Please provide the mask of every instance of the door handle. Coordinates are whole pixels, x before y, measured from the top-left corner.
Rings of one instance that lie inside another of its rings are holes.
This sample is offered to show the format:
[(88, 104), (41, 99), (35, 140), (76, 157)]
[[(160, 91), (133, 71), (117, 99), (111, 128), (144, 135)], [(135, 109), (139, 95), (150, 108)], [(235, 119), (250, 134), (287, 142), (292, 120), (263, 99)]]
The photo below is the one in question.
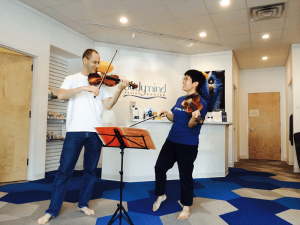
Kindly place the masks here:
[(255, 129), (250, 128), (251, 131)]

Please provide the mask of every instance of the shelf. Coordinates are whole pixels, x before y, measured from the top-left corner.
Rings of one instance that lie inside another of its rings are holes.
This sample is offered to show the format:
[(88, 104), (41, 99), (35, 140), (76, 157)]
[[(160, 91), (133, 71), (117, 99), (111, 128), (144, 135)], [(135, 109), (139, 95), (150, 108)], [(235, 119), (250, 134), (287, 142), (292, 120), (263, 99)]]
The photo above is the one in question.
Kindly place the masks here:
[(47, 119), (47, 122), (49, 123), (62, 124), (63, 124), (67, 121), (64, 119)]
[(64, 139), (46, 139), (46, 142), (59, 141), (64, 141)]

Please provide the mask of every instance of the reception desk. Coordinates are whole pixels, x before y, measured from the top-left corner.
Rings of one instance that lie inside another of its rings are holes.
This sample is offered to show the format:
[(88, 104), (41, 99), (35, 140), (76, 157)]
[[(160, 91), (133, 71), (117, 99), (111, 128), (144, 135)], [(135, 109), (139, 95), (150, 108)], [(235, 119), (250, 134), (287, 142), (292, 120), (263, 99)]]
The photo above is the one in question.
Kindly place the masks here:
[[(225, 177), (228, 172), (228, 127), (231, 123), (221, 122), (205, 122), (201, 129), (199, 140), (198, 155), (194, 165), (193, 178)], [(154, 167), (160, 151), (167, 137), (173, 122), (166, 120), (149, 120), (135, 126), (137, 128), (143, 128), (149, 130), (157, 150), (133, 149), (125, 148), (124, 151), (123, 179), (125, 182), (154, 181), (155, 179)], [(113, 180), (119, 181), (120, 177), (119, 173), (121, 165), (120, 148), (109, 148), (105, 147), (101, 150), (103, 151), (102, 160), (102, 179)], [(177, 163), (167, 172), (167, 180), (175, 179), (179, 179), (178, 167)], [(129, 126), (135, 122), (129, 122)]]

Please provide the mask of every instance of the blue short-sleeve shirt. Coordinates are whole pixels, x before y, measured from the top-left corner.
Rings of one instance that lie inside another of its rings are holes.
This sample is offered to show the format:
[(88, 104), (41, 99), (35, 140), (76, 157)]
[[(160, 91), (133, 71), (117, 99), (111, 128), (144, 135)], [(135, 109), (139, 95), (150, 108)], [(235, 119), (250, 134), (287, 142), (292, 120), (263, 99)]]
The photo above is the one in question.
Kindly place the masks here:
[[(174, 122), (172, 126), (168, 136), (167, 139), (175, 143), (185, 144), (190, 145), (198, 145), (199, 143), (199, 138), (200, 130), (202, 126), (200, 123), (196, 126), (191, 128), (188, 127), (188, 124), (191, 118), (191, 117), (181, 105), (184, 99), (185, 101), (186, 96), (179, 97), (175, 105), (171, 110), (174, 115)], [(204, 121), (204, 119), (207, 113), (207, 105), (204, 99), (203, 99), (199, 94), (201, 103), (203, 106), (202, 110), (200, 111), (201, 117)]]

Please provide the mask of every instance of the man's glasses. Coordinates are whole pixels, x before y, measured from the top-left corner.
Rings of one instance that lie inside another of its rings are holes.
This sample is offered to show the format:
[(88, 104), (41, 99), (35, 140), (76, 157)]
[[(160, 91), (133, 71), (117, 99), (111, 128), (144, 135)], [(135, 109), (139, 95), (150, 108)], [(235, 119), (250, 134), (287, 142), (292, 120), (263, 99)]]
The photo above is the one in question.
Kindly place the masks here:
[(100, 67), (101, 63), (100, 62), (93, 60), (95, 61), (93, 61), (89, 59), (87, 60), (91, 61), (94, 65), (98, 64)]

